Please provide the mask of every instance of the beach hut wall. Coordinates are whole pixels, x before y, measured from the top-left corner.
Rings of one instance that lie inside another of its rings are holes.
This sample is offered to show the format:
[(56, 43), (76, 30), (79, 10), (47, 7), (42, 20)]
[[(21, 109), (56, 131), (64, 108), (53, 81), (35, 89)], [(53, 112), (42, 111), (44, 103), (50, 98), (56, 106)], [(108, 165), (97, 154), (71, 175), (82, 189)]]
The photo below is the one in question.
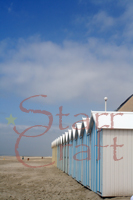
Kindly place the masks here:
[(59, 151), (60, 159), (59, 157), (60, 166), (60, 170), (63, 170), (63, 140), (62, 136), (60, 136), (60, 140)]
[(58, 137), (57, 142), (57, 166), (60, 170), (60, 137)]
[(76, 170), (77, 168), (76, 173), (76, 180), (79, 182), (81, 182), (81, 171), (82, 157), (82, 148), (81, 141), (82, 143), (81, 131), (82, 123), (76, 123), (76, 130), (78, 134), (78, 136), (76, 142), (76, 155), (77, 153), (76, 158)]
[(72, 169), (73, 155), (72, 157), (73, 153), (73, 147), (72, 149), (73, 145), (72, 147), (73, 143), (72, 130), (70, 129), (68, 130), (69, 136), (69, 175), (72, 176)]
[(74, 157), (75, 164), (74, 168), (75, 172), (75, 178), (78, 182), (79, 180), (79, 139), (78, 130), (76, 126), (75, 128), (75, 144), (74, 149), (75, 147), (75, 153), (73, 159)]
[(57, 143), (58, 139), (56, 139), (51, 143), (52, 151), (52, 162), (54, 162), (54, 164), (52, 165), (57, 166)]
[(55, 148), (54, 143), (54, 142), (53, 140), (52, 147), (52, 163), (53, 161), (55, 166), (55, 151), (54, 146)]
[(66, 138), (65, 134), (62, 135), (63, 139), (63, 172), (65, 172), (65, 168), (66, 164), (65, 165), (66, 161)]
[(87, 164), (86, 169), (87, 167), (86, 172), (87, 170), (86, 177), (86, 185), (90, 190), (91, 188), (91, 136), (87, 131), (86, 129), (87, 137), (87, 147), (89, 152), (87, 153), (90, 155), (87, 155), (88, 159), (87, 162)]
[(88, 137), (87, 136), (89, 125), (89, 118), (82, 118), (82, 126), (81, 130), (82, 142), (82, 159), (81, 174), (81, 181), (83, 185), (88, 187), (87, 179), (89, 178), (89, 168), (87, 168), (89, 165), (90, 160), (88, 159), (90, 159), (89, 156), (90, 158), (89, 153), (89, 145), (87, 145), (87, 141)]
[(67, 132), (65, 132), (66, 142), (65, 146), (66, 152), (65, 151), (66, 155), (65, 153), (66, 160), (65, 165), (65, 173), (69, 174), (68, 173), (68, 169), (69, 159), (69, 133)]
[(54, 139), (53, 146), (53, 157), (54, 167), (56, 165), (55, 154), (55, 141)]
[(73, 156), (72, 169), (72, 176), (75, 180), (76, 178), (76, 161), (74, 157), (76, 153), (76, 147), (75, 149), (77, 137), (78, 135), (75, 127), (72, 128), (73, 140)]
[(54, 162), (53, 157), (54, 157), (53, 154), (53, 142), (51, 143), (52, 153), (52, 162)]
[(57, 168), (57, 147), (58, 137), (55, 141), (55, 165)]
[(132, 165), (133, 161), (133, 153), (132, 155), (133, 149), (133, 113), (127, 112), (129, 113), (123, 112), (93, 112), (92, 110), (91, 115), (89, 129), (88, 133), (90, 134), (91, 150), (91, 190), (97, 193), (103, 197), (116, 196), (132, 196), (133, 188), (133, 169)]

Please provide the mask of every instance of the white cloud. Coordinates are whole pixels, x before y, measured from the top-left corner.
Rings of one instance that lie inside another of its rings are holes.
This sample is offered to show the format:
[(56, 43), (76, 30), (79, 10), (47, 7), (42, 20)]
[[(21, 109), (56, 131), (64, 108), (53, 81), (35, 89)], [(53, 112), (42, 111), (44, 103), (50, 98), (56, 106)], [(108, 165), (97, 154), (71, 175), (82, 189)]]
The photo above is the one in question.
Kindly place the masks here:
[(105, 11), (101, 11), (99, 12), (92, 17), (89, 17), (88, 20), (90, 22), (87, 22), (87, 26), (90, 32), (91, 31), (96, 29), (94, 28), (97, 28), (99, 33), (99, 31), (104, 31), (110, 29), (108, 28), (112, 28), (115, 24), (115, 19), (113, 17), (109, 16), (108, 15)]
[(133, 57), (133, 48), (128, 49), (127, 47), (123, 45), (119, 46), (101, 41), (94, 38), (90, 38), (87, 44), (80, 44), (66, 41), (62, 45), (58, 45), (51, 42), (42, 42), (37, 41), (33, 42), (23, 41), (17, 47), (9, 50), (4, 57), (5, 62), (1, 63), (1, 71), (2, 75), (0, 82), (1, 87), (4, 91), (14, 93), (25, 98), (37, 94), (45, 94), (49, 96), (44, 100), (49, 103), (73, 100), (77, 98), (85, 98), (89, 102), (94, 101), (99, 103), (106, 93), (113, 100), (114, 95), (119, 94), (118, 101), (123, 95), (123, 90), (126, 96), (128, 96), (132, 93), (132, 87), (133, 81), (132, 77), (133, 71), (132, 65)]
[[(87, 28), (88, 37), (94, 35), (99, 38), (99, 37), (106, 41), (107, 40), (109, 40), (118, 44), (123, 43), (131, 43), (133, 40), (133, 17), (132, 13), (133, 7), (133, 1), (129, 1), (129, 0), (122, 1), (118, 0), (118, 1), (109, 0), (95, 1), (95, 0), (91, 2), (96, 5), (93, 7), (95, 7), (97, 11), (92, 15), (90, 13), (87, 15), (78, 17), (75, 21), (76, 24), (85, 25), (83, 26)], [(86, 3), (87, 5), (87, 0), (81, 0), (81, 3)], [(114, 10), (112, 13), (111, 9), (112, 9), (114, 5)], [(116, 15), (115, 11), (116, 12), (118, 13)]]

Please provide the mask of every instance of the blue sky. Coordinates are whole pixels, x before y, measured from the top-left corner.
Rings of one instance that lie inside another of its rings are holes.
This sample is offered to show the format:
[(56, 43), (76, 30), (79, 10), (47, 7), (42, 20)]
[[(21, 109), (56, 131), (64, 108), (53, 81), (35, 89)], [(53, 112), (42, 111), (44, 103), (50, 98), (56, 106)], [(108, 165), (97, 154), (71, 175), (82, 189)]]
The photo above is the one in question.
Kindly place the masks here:
[[(6, 0), (0, 2), (0, 25), (1, 29), (0, 34), (0, 154), (5, 155), (15, 155), (15, 144), (18, 136), (13, 130), (14, 125), (7, 125), (8, 121), (5, 119), (11, 115), (16, 118), (15, 123), (17, 129), (20, 133), (30, 126), (39, 125), (47, 125), (48, 121), (47, 115), (22, 112), (19, 107), (20, 103), (25, 99), (31, 96), (40, 94), (47, 95), (47, 98), (37, 97), (24, 102), (23, 106), (28, 109), (34, 109), (46, 110), (52, 113), (53, 117), (53, 123), (51, 129), (45, 135), (34, 138), (29, 138), (23, 137), (19, 145), (19, 149), (20, 155), (29, 155), (46, 156), (51, 155), (51, 142), (57, 137), (68, 130), (59, 130), (59, 117), (55, 115), (59, 113), (59, 107), (63, 105), (63, 114), (69, 113), (69, 116), (63, 118), (63, 127), (69, 126), (70, 129), (73, 123), (81, 119), (82, 115), (74, 117), (75, 114), (84, 113), (90, 116), (91, 110), (104, 110), (104, 97), (108, 96), (108, 102), (107, 109), (111, 111), (116, 109), (126, 98), (132, 94), (133, 82), (133, 46), (133, 16), (132, 12), (133, 8), (133, 2), (128, 0), (119, 1), (111, 0), (73, 0), (61, 1), (57, 0), (19, 1), (12, 1)], [(42, 129), (36, 128), (26, 133), (30, 135), (34, 135), (41, 133)]]

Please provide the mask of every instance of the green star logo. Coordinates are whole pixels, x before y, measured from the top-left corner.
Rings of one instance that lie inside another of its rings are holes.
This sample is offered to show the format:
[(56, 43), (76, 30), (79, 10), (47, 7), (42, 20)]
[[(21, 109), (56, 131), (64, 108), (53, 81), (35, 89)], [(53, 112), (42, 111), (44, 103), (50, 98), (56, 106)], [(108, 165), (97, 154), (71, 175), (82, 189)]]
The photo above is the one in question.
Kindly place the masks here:
[(8, 120), (8, 125), (11, 124), (15, 125), (14, 120), (18, 118), (13, 118), (11, 113), (9, 118), (5, 118)]

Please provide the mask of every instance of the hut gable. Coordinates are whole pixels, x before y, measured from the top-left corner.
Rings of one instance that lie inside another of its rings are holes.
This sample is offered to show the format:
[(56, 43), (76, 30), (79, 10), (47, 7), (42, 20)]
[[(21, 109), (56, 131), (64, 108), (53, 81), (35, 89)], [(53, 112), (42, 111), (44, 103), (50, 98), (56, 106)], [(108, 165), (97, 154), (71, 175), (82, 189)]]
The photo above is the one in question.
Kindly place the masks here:
[(91, 116), (89, 128), (88, 132), (91, 133), (93, 126), (94, 122), (96, 125), (97, 129), (102, 129), (100, 128), (105, 129), (133, 129), (133, 112), (113, 112), (97, 111), (92, 111), (91, 114)]
[(83, 118), (82, 116), (82, 130), (81, 128), (82, 133), (81, 133), (83, 137), (84, 131), (86, 131), (86, 135), (88, 133), (89, 125), (89, 120), (91, 119), (87, 118)]

